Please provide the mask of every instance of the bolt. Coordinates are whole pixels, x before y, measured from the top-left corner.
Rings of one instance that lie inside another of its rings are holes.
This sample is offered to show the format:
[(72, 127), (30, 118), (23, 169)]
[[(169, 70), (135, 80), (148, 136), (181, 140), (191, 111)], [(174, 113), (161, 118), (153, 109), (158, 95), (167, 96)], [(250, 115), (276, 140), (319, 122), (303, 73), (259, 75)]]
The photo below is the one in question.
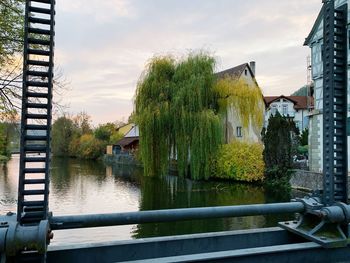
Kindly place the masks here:
[(0, 223), (1, 226), (5, 226), (9, 223), (5, 221), (1, 221), (3, 222), (0, 222)]
[(50, 229), (49, 232), (47, 234), (47, 238), (48, 244), (52, 238), (53, 240), (54, 234)]
[(9, 212), (5, 215), (10, 216), (11, 216), (15, 213)]
[(294, 219), (293, 223), (296, 224), (299, 222), (295, 220)]
[(289, 222), (287, 221), (284, 223), (287, 225), (289, 225)]

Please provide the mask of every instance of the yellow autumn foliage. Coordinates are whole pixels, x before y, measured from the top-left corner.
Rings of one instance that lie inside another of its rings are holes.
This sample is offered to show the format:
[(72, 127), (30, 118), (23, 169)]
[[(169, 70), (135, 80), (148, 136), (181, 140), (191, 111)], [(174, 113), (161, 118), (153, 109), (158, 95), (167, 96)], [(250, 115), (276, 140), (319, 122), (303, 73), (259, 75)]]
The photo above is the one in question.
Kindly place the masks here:
[(238, 114), (243, 127), (243, 128), (247, 129), (251, 123), (254, 129), (259, 130), (262, 128), (264, 117), (264, 109), (263, 96), (260, 87), (256, 83), (252, 84), (248, 84), (244, 79), (236, 79), (229, 77), (218, 79), (218, 80), (215, 86), (215, 90), (218, 95), (218, 102), (220, 110), (224, 112), (230, 107), (234, 108)]
[(259, 143), (253, 143), (243, 142), (236, 140), (232, 142), (221, 146), (217, 154), (217, 156), (214, 162), (214, 176), (218, 178), (231, 179), (239, 181), (251, 182), (262, 181), (264, 178), (264, 164), (262, 152), (263, 152), (263, 145)]

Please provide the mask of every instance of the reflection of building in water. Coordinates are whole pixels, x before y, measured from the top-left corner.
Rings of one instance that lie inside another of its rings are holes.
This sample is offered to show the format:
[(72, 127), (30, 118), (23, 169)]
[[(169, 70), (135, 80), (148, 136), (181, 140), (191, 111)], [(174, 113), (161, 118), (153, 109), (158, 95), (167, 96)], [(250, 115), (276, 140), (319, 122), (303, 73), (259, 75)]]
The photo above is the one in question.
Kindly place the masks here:
[(113, 176), (113, 172), (111, 171), (113, 171), (112, 166), (106, 166), (106, 175), (109, 177)]

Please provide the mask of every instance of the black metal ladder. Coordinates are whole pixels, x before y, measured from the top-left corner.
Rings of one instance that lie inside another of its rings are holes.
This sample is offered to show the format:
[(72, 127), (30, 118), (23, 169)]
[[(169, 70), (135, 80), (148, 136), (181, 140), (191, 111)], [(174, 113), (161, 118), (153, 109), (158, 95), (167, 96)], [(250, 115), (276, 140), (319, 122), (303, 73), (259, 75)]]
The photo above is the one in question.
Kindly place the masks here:
[(323, 69), (324, 73), (323, 78), (323, 110), (324, 108), (323, 117), (323, 159), (323, 166), (324, 176), (323, 184), (324, 188), (323, 197), (323, 204), (327, 206), (332, 205), (336, 202), (348, 203), (347, 184), (347, 164), (348, 160), (347, 155), (347, 133), (346, 129), (347, 117), (347, 84), (348, 80), (347, 75), (347, 25), (347, 14), (348, 10), (347, 3), (337, 8), (334, 7), (334, 0), (327, 2), (325, 6), (324, 23), (324, 46)]
[(23, 82), (21, 128), (20, 162), (19, 179), (17, 221), (22, 225), (28, 225), (39, 224), (40, 221), (48, 218), (49, 179), (50, 153), (50, 134), (52, 114), (53, 64), (54, 50), (55, 0), (26, 0), (23, 68)]

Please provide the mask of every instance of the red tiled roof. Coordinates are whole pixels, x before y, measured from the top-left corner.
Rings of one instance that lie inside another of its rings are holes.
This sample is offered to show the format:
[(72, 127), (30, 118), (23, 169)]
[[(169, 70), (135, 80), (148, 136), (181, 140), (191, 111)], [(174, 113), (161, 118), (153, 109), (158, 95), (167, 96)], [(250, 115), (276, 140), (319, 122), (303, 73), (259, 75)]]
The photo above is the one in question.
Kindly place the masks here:
[(284, 98), (285, 99), (290, 101), (294, 103), (294, 107), (296, 110), (301, 109), (307, 109), (308, 107), (308, 102), (310, 103), (309, 107), (313, 107), (313, 97), (309, 96), (309, 98), (306, 96), (286, 96), (283, 95), (279, 96), (265, 96), (264, 99), (265, 102), (268, 107), (270, 104), (278, 99)]

